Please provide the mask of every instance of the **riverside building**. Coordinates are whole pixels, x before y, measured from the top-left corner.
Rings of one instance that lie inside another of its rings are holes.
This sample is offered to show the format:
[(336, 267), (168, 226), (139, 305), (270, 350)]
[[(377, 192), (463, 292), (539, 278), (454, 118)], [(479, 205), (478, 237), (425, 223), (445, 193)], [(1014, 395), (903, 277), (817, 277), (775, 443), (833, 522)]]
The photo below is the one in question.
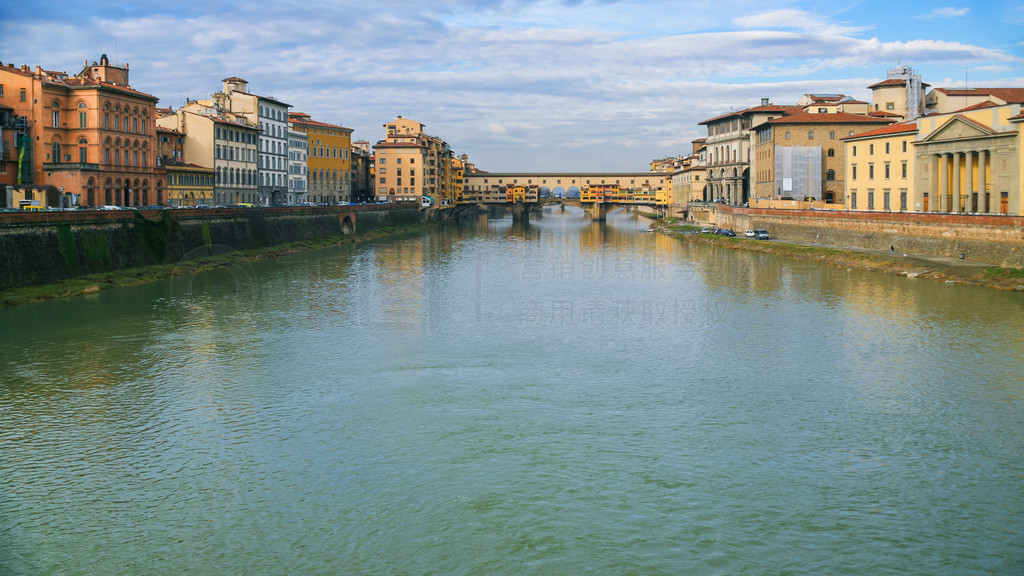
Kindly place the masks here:
[(97, 62), (85, 62), (81, 71), (74, 74), (0, 63), (0, 106), (5, 122), (4, 168), (8, 168), (7, 182), (13, 187), (13, 193), (3, 195), (0, 202), (17, 207), (20, 200), (36, 200), (47, 206), (58, 207), (111, 205), (138, 206), (165, 203), (164, 170), (156, 164), (156, 97), (134, 89), (129, 83), (129, 66), (113, 64), (105, 54)]
[(430, 197), (438, 206), (454, 202), (454, 172), (452, 168), (453, 154), (447, 143), (439, 138), (425, 134), (421, 123), (400, 116), (395, 120), (384, 125), (386, 129), (386, 139), (378, 142), (374, 147), (375, 159), (376, 196), (378, 201), (422, 203), (424, 197)]
[(340, 202), (351, 202), (352, 181), (351, 142), (352, 129), (314, 120), (307, 113), (290, 113), (289, 118), (292, 129), (305, 135), (308, 148), (307, 158), (308, 166), (308, 202), (334, 204)]

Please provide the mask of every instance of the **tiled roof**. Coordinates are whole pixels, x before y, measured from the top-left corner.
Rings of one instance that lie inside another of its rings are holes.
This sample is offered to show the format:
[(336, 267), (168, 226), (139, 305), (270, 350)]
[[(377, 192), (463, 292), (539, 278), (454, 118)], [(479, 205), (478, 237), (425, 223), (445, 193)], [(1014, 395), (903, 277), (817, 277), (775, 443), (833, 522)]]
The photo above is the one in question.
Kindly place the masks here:
[(874, 111), (869, 113), (870, 117), (871, 116), (882, 118), (898, 118), (902, 117), (901, 115), (885, 111)]
[(992, 96), (1008, 103), (1024, 103), (1024, 88), (979, 88), (961, 89), (937, 88), (934, 90), (949, 96)]
[(793, 106), (769, 105), (762, 105), (745, 109), (718, 116), (698, 123), (698, 125), (703, 125), (715, 122), (721, 120), (734, 117), (740, 117), (748, 114), (757, 113), (770, 113), (779, 112), (785, 114), (797, 114), (803, 111), (803, 107)]
[(873, 137), (896, 134), (903, 133), (914, 133), (918, 131), (917, 122), (915, 121), (896, 123), (891, 125), (875, 129), (848, 137), (840, 138), (840, 140), (854, 140), (866, 137)]
[(874, 89), (884, 87), (898, 86), (902, 87), (906, 85), (906, 81), (901, 79), (888, 79), (868, 86), (869, 89)]
[(352, 129), (341, 126), (312, 120), (310, 116), (304, 113), (289, 113), (289, 121), (299, 124), (323, 127), (352, 131)]
[(807, 112), (773, 119), (768, 122), (774, 124), (837, 124), (860, 123), (888, 123), (892, 120), (857, 114), (845, 113), (805, 113)]
[(955, 111), (958, 112), (965, 112), (984, 109), (990, 108), (999, 107), (1000, 105), (994, 102), (986, 100), (977, 104)]

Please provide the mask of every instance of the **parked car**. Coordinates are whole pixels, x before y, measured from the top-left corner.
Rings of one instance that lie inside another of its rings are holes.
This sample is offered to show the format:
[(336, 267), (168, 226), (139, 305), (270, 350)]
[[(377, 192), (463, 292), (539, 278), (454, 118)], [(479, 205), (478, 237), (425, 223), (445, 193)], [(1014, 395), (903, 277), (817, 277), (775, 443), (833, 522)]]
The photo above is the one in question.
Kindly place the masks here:
[(753, 230), (746, 230), (744, 233), (745, 237), (754, 238), (755, 236), (755, 231)]
[(713, 231), (709, 228), (706, 227), (702, 228), (701, 227), (700, 233), (703, 234), (708, 234), (712, 232)]
[(767, 230), (762, 229), (754, 230), (756, 240), (757, 239), (764, 240), (769, 240), (769, 234)]
[(718, 234), (728, 237), (734, 237), (737, 235), (730, 229), (719, 229)]

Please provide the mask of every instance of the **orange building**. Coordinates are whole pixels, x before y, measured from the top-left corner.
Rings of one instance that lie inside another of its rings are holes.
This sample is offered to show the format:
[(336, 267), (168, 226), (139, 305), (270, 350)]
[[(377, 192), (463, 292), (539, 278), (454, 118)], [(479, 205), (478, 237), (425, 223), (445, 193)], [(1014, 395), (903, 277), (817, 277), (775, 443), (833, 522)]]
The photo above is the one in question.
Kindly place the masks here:
[(0, 63), (0, 105), (12, 109), (11, 118), (23, 128), (15, 136), (12, 158), (16, 157), (14, 185), (20, 189), (45, 188), (49, 191), (43, 199), (48, 206), (103, 205), (139, 206), (165, 203), (165, 171), (157, 165), (156, 97), (130, 87), (128, 66), (112, 65), (104, 54), (98, 62), (88, 63), (74, 76), (59, 72)]

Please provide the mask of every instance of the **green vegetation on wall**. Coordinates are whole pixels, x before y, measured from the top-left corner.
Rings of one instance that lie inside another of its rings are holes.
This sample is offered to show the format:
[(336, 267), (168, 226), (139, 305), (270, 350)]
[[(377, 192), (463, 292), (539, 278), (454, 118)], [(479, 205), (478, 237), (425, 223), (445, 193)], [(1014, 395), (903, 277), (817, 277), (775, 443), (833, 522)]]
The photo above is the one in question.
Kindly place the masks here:
[(159, 212), (159, 218), (155, 221), (149, 220), (136, 211), (134, 215), (134, 228), (142, 243), (152, 256), (156, 263), (163, 263), (166, 257), (168, 244), (174, 231), (174, 222), (166, 209)]
[(109, 242), (105, 234), (96, 231), (83, 234), (82, 239), (83, 250), (87, 265), (90, 270), (100, 270), (109, 268), (112, 261)]
[(58, 224), (56, 229), (60, 251), (68, 267), (72, 272), (76, 270), (76, 259), (75, 241), (69, 224)]

